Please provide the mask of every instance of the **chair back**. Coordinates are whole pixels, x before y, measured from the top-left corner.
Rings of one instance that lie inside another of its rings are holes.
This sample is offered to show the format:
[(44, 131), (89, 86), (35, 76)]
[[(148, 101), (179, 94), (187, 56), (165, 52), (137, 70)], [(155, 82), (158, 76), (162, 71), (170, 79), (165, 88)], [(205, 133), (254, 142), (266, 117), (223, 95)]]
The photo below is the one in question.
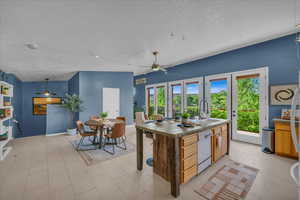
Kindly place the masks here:
[(84, 128), (84, 124), (79, 120), (77, 122), (76, 120), (77, 131), (79, 134), (83, 134), (85, 132)]
[(91, 115), (90, 120), (96, 120), (100, 118), (97, 116), (92, 116)]
[(120, 116), (115, 119), (120, 120), (122, 120), (126, 125), (126, 118), (122, 116)]
[(145, 117), (144, 112), (136, 112), (135, 115), (136, 116), (135, 123), (138, 125), (140, 125), (144, 123), (145, 121)]
[(111, 138), (119, 138), (124, 136), (125, 134), (125, 123), (116, 123), (112, 128)]

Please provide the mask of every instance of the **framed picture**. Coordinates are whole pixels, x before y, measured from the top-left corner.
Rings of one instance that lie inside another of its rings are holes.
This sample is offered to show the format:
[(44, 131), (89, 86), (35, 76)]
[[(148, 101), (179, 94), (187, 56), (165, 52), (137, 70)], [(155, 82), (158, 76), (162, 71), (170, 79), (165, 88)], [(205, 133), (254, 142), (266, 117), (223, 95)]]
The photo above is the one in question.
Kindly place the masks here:
[(297, 87), (297, 84), (291, 84), (289, 85), (279, 85), (271, 86), (270, 91), (271, 101), (271, 105), (290, 105), (292, 104), (292, 100), (294, 96), (294, 92)]
[(33, 108), (33, 115), (46, 115), (47, 113), (47, 104), (61, 104), (62, 100), (61, 98), (57, 97), (54, 98), (50, 97), (34, 97), (32, 98)]

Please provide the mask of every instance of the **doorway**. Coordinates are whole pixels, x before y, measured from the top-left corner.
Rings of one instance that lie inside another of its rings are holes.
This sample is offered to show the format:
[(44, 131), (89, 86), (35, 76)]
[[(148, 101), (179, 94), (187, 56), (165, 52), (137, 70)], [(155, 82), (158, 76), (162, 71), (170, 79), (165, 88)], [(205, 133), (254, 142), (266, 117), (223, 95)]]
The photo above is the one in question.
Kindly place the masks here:
[(118, 88), (103, 88), (103, 95), (102, 110), (103, 112), (107, 112), (108, 116), (108, 118), (112, 118), (113, 119), (119, 116), (120, 116), (120, 89)]
[(256, 144), (261, 144), (261, 140), (262, 128), (268, 125), (268, 98), (267, 91), (268, 86), (267, 75), (267, 68), (262, 68), (260, 69), (238, 72), (232, 73), (232, 138), (241, 141)]

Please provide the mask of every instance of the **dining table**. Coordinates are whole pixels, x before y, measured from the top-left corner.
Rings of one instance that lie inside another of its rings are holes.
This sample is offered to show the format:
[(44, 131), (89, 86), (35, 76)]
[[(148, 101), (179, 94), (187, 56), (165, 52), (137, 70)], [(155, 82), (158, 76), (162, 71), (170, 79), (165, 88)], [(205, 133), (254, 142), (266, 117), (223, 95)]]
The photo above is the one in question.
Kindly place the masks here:
[[(100, 119), (91, 119), (85, 122), (84, 124), (87, 126), (92, 127), (90, 126), (96, 127), (97, 133), (99, 133), (100, 137), (99, 138), (99, 149), (103, 148), (102, 147), (102, 142), (104, 131), (108, 129), (113, 127), (116, 123), (124, 123), (124, 121), (123, 120), (115, 119), (102, 119), (98, 118)], [(96, 136), (93, 141), (94, 144), (98, 144), (96, 142)]]

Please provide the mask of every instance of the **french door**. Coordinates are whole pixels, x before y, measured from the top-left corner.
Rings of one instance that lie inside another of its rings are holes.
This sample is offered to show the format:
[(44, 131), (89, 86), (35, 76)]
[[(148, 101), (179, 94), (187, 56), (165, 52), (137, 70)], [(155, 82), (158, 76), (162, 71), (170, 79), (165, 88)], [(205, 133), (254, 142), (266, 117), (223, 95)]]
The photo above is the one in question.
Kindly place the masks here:
[(200, 78), (188, 79), (180, 81), (170, 82), (169, 85), (169, 99), (168, 103), (169, 107), (169, 117), (176, 118), (174, 117), (180, 116), (180, 114), (184, 112), (188, 112), (189, 113), (191, 118), (193, 118), (197, 116), (199, 116), (200, 108), (200, 100), (202, 99), (203, 89), (203, 77), (198, 77)]
[(259, 68), (261, 69), (250, 70), (239, 72), (232, 73), (232, 138), (240, 141), (257, 144), (261, 144), (261, 140), (262, 128), (268, 126), (268, 68)]
[(205, 77), (205, 98), (208, 103), (210, 117), (217, 118), (230, 119), (232, 123), (232, 139), (255, 144), (261, 144), (261, 136), (262, 128), (268, 125), (268, 68), (258, 68), (260, 69), (249, 70), (231, 73), (213, 75)]
[(157, 115), (158, 114), (162, 115), (166, 117), (167, 115), (167, 84), (165, 83), (162, 84), (152, 85), (147, 86), (146, 89), (146, 113), (150, 119), (151, 119), (153, 115)]

